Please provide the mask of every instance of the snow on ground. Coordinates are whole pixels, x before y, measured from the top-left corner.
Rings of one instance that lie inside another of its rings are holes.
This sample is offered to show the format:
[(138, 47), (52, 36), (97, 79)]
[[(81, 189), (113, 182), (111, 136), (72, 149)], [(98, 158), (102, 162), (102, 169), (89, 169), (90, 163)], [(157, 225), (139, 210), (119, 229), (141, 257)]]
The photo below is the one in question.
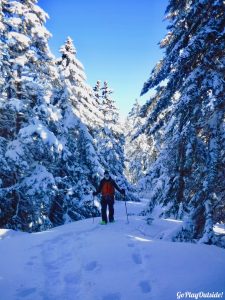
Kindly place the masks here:
[[(207, 245), (186, 243), (175, 243), (159, 239), (167, 237), (179, 227), (180, 223), (173, 220), (155, 220), (150, 227), (138, 214), (143, 208), (144, 203), (128, 203), (128, 207), (130, 223), (126, 224), (125, 207), (123, 202), (117, 202), (115, 206), (116, 224), (99, 225), (100, 218), (84, 220), (55, 228), (45, 232), (30, 234), (17, 232), (10, 230), (0, 230), (0, 300), (7, 300), (140, 300), (167, 300), (178, 299), (179, 292), (214, 292), (225, 293), (225, 249)], [(221, 293), (219, 299), (225, 299)]]

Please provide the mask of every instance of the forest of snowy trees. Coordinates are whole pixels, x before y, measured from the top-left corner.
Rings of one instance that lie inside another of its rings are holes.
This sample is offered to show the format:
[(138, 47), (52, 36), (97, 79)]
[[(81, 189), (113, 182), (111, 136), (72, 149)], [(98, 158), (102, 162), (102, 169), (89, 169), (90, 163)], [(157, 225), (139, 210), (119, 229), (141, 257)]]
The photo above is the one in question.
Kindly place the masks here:
[(105, 169), (109, 170), (121, 186), (127, 188), (129, 197), (130, 185), (123, 174), (124, 162), (124, 137), (118, 119), (118, 112), (110, 95), (112, 92), (105, 81), (102, 87), (99, 81), (94, 89), (87, 84), (83, 66), (76, 57), (76, 51), (72, 39), (68, 38), (60, 50), (61, 57), (56, 59), (51, 52), (48, 45), (50, 34), (44, 26), (47, 15), (37, 4), (35, 0), (19, 1), (2, 0), (1, 4), (0, 19), (1, 64), (0, 68), (1, 88), (0, 109), (0, 149), (1, 153), (0, 186), (0, 227), (18, 229), (26, 231), (39, 231), (73, 220), (77, 220), (99, 214), (97, 208), (93, 207), (91, 193), (95, 188)]
[(170, 0), (166, 11), (169, 24), (167, 36), (161, 41), (160, 46), (165, 49), (164, 58), (157, 63), (142, 90), (142, 96), (151, 89), (155, 87), (155, 95), (141, 107), (138, 116), (143, 118), (145, 122), (132, 131), (134, 150), (137, 146), (137, 139), (145, 134), (150, 141), (150, 165), (144, 176), (141, 176), (143, 167), (138, 159), (139, 151), (128, 152), (138, 163), (135, 175), (139, 174), (139, 187), (150, 195), (150, 201), (145, 213), (150, 214), (156, 205), (161, 205), (163, 209), (162, 216), (184, 220), (183, 230), (176, 235), (173, 240), (200, 240), (205, 243), (220, 243), (213, 231), (213, 225), (217, 222), (225, 222), (225, 120), (225, 57), (224, 53), (225, 45), (224, 15), (225, 3), (221, 0), (211, 0), (185, 1)]
[(45, 27), (45, 23), (48, 16), (37, 4), (37, 0), (1, 0), (0, 13), (0, 202), (0, 227), (16, 229), (30, 232), (43, 230), (72, 221), (99, 215), (99, 209), (93, 206), (92, 195), (106, 168), (121, 188), (125, 188), (128, 200), (137, 200), (141, 197), (149, 198), (149, 204), (144, 213), (149, 217), (154, 208), (159, 205), (163, 208), (161, 216), (184, 220), (182, 231), (175, 236), (173, 240), (186, 241), (200, 240), (205, 243), (221, 243), (213, 231), (214, 223), (225, 222), (225, 79), (225, 46), (224, 13), (225, 5), (223, 0), (181, 0), (170, 0), (166, 12), (169, 23), (167, 36), (160, 42), (160, 47), (165, 49), (164, 56), (156, 65), (141, 91), (142, 96), (154, 89), (154, 94), (143, 106), (136, 101), (125, 122), (123, 130), (113, 94), (108, 82), (99, 80), (93, 88), (88, 84), (83, 66), (77, 57), (77, 51), (70, 36), (60, 48), (60, 57), (56, 58), (49, 48), (48, 41), (51, 35)]

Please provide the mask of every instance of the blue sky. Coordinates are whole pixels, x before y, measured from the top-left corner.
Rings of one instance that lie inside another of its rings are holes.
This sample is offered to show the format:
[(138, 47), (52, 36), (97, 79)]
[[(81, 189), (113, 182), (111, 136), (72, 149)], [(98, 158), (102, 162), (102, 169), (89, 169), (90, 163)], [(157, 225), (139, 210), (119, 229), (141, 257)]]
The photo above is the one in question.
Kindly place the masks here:
[[(89, 85), (94, 86), (97, 80), (106, 80), (114, 91), (114, 98), (121, 113), (122, 117), (126, 116), (130, 110), (136, 98), (138, 98), (144, 82), (147, 80), (152, 69), (157, 62), (163, 55), (163, 51), (159, 49), (158, 42), (163, 38), (167, 31), (166, 28), (167, 24), (163, 19), (168, 0), (110, 0), (106, 1), (100, 0), (39, 0), (38, 4), (49, 14), (50, 18), (47, 22), (46, 26), (53, 36), (50, 40), (50, 48), (55, 55), (59, 56), (59, 49), (69, 35), (73, 39), (77, 52), (77, 57), (84, 65)], [(141, 98), (141, 103), (145, 103), (148, 98), (146, 95)]]

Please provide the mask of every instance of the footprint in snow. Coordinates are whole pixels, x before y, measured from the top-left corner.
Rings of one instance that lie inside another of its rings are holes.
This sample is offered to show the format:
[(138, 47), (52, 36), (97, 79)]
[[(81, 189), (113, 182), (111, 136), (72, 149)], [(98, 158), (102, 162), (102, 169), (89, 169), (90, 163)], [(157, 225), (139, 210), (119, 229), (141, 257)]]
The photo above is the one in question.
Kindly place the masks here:
[(64, 276), (64, 282), (68, 284), (76, 284), (80, 283), (81, 280), (80, 275), (81, 274), (77, 273), (73, 272), (75, 273), (69, 273)]
[(150, 293), (151, 291), (151, 287), (148, 281), (146, 280), (142, 280), (144, 281), (140, 281), (139, 284), (140, 287), (143, 293)]
[(36, 256), (31, 256), (30, 259), (26, 264), (26, 265), (30, 266), (34, 265), (36, 260), (37, 260), (38, 257)]
[(127, 245), (128, 247), (133, 248), (134, 246), (134, 244), (132, 243), (128, 243)]
[(73, 236), (72, 235), (71, 233), (65, 233), (67, 234), (60, 235), (55, 238), (54, 237), (51, 241), (51, 244), (55, 244), (65, 242), (69, 239), (66, 238)]
[(95, 270), (98, 266), (97, 262), (96, 261), (92, 261), (86, 265), (85, 268), (86, 271), (91, 271)]
[(132, 255), (132, 258), (135, 264), (142, 264), (142, 259), (140, 255), (141, 254), (135, 253)]
[(31, 256), (30, 259), (37, 259), (39, 257), (35, 256)]
[(35, 288), (30, 288), (26, 289), (22, 289), (17, 293), (17, 297), (26, 297), (36, 292), (37, 289)]
[(121, 300), (121, 295), (118, 293), (110, 293), (112, 294), (108, 294), (104, 296), (103, 296), (102, 300)]
[(48, 272), (51, 271), (57, 271), (59, 268), (59, 264), (56, 263), (58, 262), (53, 262), (55, 261), (51, 262), (48, 262), (45, 264), (46, 268), (48, 271)]

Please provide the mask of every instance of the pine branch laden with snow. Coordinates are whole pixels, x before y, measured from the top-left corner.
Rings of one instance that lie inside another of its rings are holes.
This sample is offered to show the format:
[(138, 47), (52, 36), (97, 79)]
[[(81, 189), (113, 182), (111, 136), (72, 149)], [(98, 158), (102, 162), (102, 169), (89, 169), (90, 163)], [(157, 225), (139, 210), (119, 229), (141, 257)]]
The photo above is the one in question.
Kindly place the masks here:
[[(186, 219), (182, 232), (176, 237), (182, 240), (199, 240), (206, 243), (216, 243), (216, 238), (213, 232), (213, 227), (216, 222), (225, 222), (224, 217), (218, 212), (224, 209), (224, 197), (225, 193), (224, 176), (224, 150), (225, 146), (224, 141), (225, 106), (224, 104), (225, 86), (224, 82), (225, 62), (224, 50), (225, 44), (224, 17), (225, 1), (187, 1), (170, 1), (167, 11), (170, 22), (168, 35), (161, 43), (161, 47), (165, 48), (165, 56), (154, 68), (149, 79), (144, 85), (142, 94), (155, 87), (156, 95), (141, 109), (141, 113), (145, 118), (145, 123), (140, 127), (136, 137), (145, 132), (157, 144), (157, 160), (150, 166), (147, 176), (142, 179), (142, 186), (145, 186), (144, 180), (151, 191), (151, 198), (154, 205), (160, 203), (164, 205), (164, 215)], [(160, 181), (163, 183), (159, 189), (154, 188), (155, 183)]]

